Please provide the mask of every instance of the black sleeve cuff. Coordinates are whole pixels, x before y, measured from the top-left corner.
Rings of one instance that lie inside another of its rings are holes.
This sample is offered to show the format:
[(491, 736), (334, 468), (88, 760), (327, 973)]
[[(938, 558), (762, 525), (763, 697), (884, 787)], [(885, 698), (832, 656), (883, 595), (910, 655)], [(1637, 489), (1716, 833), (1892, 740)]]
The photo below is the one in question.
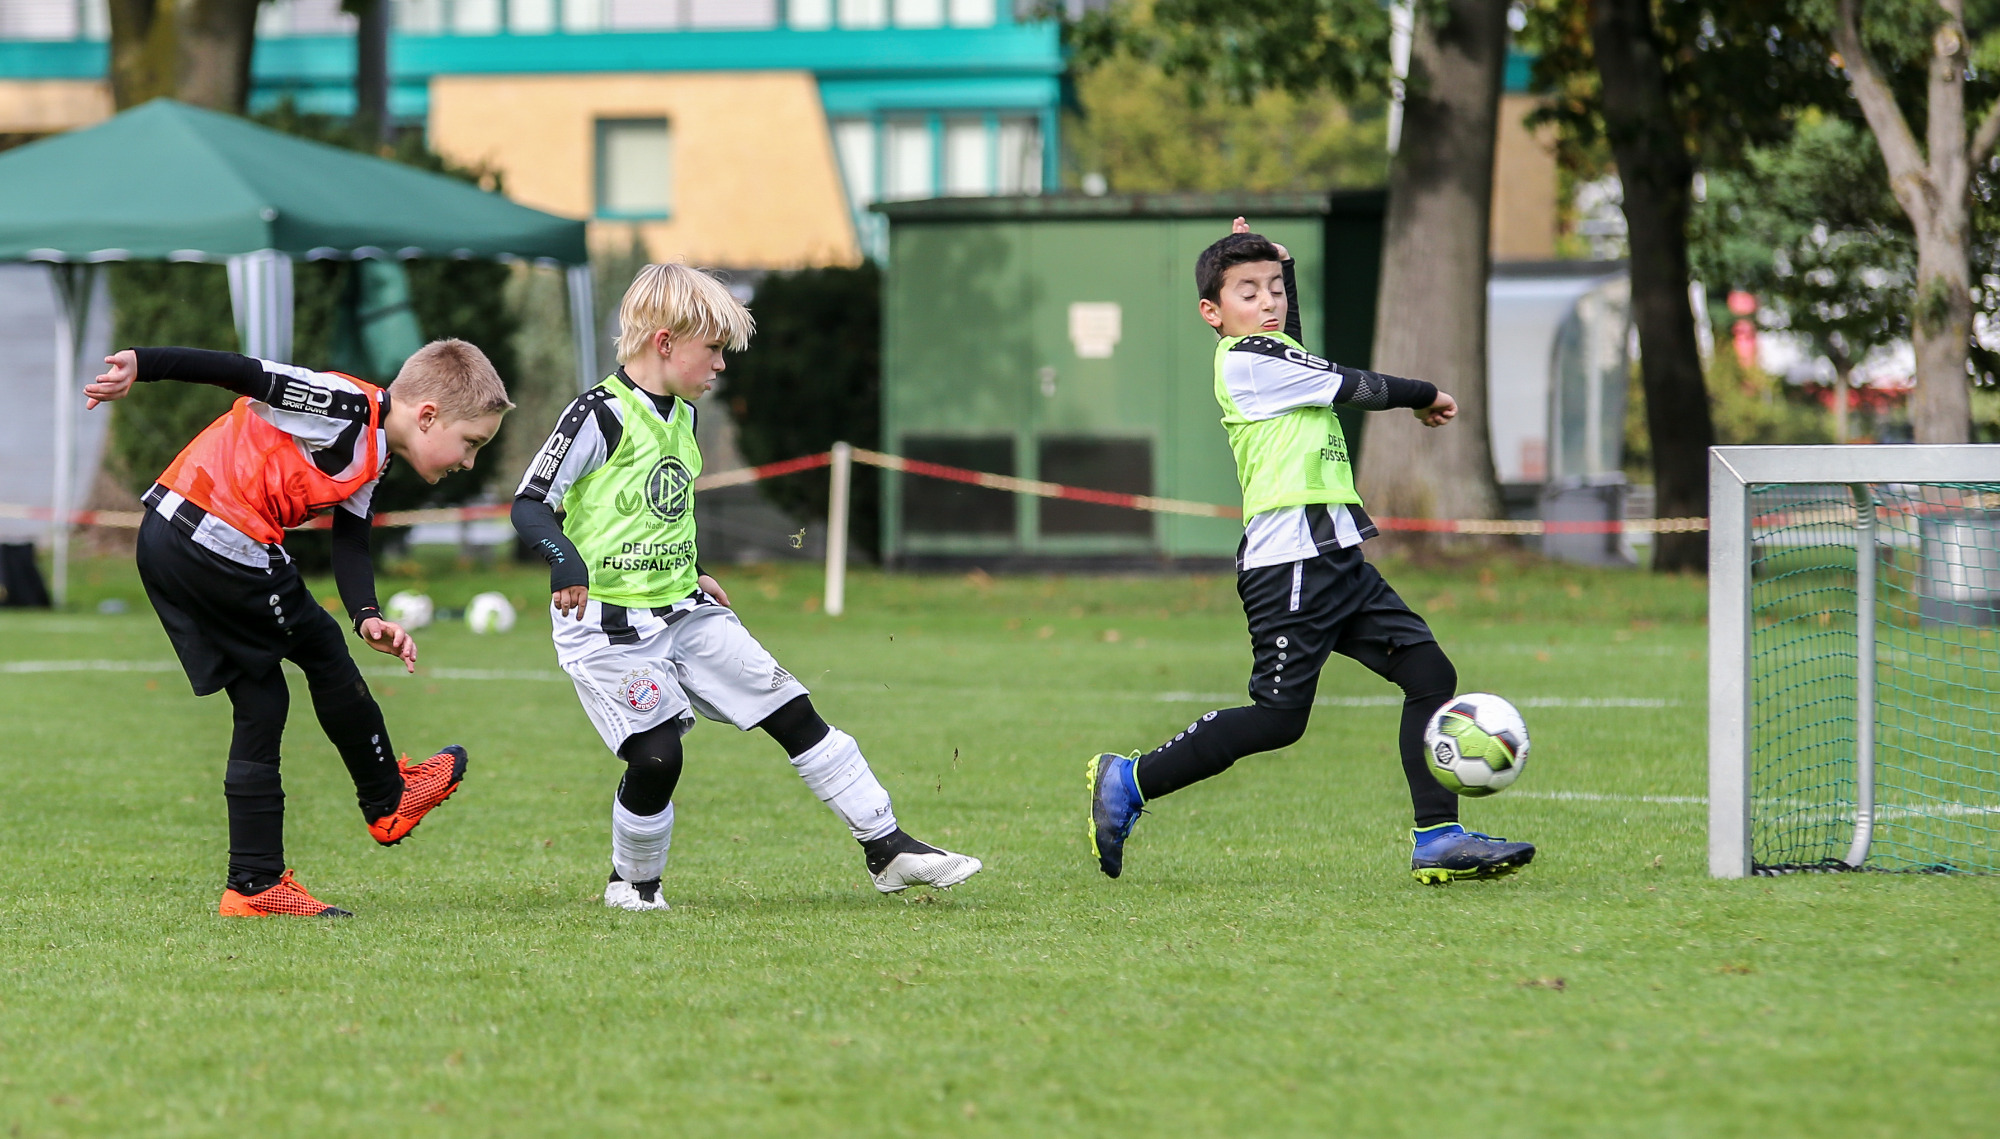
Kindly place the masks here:
[(1438, 387), (1430, 382), (1390, 376), (1383, 376), (1387, 389), (1386, 407), (1419, 409), (1431, 407), (1437, 401)]
[(385, 619), (380, 609), (374, 606), (368, 606), (354, 613), (352, 617), (353, 628), (357, 635), (361, 634), (362, 623), (371, 618), (381, 620)]
[(133, 349), (137, 361), (136, 382), (155, 382), (166, 379), (209, 384), (259, 399), (268, 395), (269, 382), (261, 364), (257, 360), (235, 353), (176, 347), (138, 347)]
[(510, 520), (519, 535), (533, 545), (550, 565), (550, 591), (555, 593), (571, 587), (589, 585), (588, 571), (579, 552), (564, 532), (553, 510), (546, 502), (525, 496), (515, 498), (510, 514)]

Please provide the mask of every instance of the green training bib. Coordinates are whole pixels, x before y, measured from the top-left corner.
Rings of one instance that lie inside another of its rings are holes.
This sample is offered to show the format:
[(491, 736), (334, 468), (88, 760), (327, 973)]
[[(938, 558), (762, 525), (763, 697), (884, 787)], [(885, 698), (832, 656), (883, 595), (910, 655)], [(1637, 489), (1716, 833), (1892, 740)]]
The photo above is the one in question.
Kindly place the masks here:
[(697, 587), (696, 542), (693, 484), (702, 471), (702, 458), (693, 433), (691, 405), (677, 399), (672, 419), (665, 422), (646, 398), (614, 376), (600, 384), (623, 406), (623, 435), (604, 463), (575, 482), (565, 494), (564, 532), (577, 547), (588, 568), (590, 596), (601, 601), (632, 607), (658, 606), (688, 597)]
[[(1244, 500), (1243, 515), (1246, 520), (1273, 509), (1314, 504), (1359, 504), (1341, 423), (1331, 407), (1301, 407), (1271, 419), (1253, 421), (1245, 416), (1229, 394), (1225, 371), (1228, 352), (1245, 337), (1224, 337), (1219, 341), (1214, 360), (1214, 388), (1235, 459)], [(1290, 338), (1278, 333), (1258, 333), (1297, 350), (1302, 355), (1310, 354)]]

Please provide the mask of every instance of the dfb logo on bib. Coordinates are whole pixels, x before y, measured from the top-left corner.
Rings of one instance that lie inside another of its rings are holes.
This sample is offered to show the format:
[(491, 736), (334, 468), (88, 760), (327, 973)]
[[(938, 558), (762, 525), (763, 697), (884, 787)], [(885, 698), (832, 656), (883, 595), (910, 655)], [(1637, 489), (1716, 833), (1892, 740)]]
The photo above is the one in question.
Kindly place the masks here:
[(624, 699), (633, 710), (643, 713), (648, 713), (658, 707), (661, 699), (661, 686), (651, 675), (642, 673), (628, 678), (624, 690)]
[(670, 456), (663, 459), (647, 478), (646, 491), (648, 504), (655, 515), (668, 522), (677, 521), (687, 510), (690, 496), (689, 491), (692, 480), (686, 466), (677, 458)]

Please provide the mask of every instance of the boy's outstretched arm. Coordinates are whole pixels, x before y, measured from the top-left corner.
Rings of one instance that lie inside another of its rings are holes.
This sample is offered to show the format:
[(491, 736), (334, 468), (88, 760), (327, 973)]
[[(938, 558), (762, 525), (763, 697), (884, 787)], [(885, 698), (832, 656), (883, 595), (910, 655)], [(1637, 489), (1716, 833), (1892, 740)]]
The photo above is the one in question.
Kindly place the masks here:
[(399, 657), (405, 664), (407, 672), (413, 673), (417, 654), (414, 638), (399, 625), (384, 618), (378, 606), (370, 547), (372, 518), (355, 512), (342, 505), (333, 510), (331, 554), (333, 575), (344, 607), (350, 615), (357, 634), (376, 651)]

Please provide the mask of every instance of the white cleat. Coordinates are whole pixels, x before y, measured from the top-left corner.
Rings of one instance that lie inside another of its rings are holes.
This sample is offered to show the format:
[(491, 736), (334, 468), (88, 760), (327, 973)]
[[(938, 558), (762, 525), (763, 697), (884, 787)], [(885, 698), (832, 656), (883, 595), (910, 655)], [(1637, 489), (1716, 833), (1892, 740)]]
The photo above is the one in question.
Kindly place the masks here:
[(627, 882), (614, 874), (607, 884), (604, 895), (605, 906), (632, 911), (664, 911), (670, 909), (669, 905), (660, 895), (660, 879), (637, 883)]
[(885, 894), (898, 892), (915, 885), (928, 885), (937, 889), (946, 889), (960, 884), (982, 869), (982, 861), (973, 857), (935, 849), (919, 853), (906, 852), (897, 854), (879, 871), (871, 874), (876, 889)]

